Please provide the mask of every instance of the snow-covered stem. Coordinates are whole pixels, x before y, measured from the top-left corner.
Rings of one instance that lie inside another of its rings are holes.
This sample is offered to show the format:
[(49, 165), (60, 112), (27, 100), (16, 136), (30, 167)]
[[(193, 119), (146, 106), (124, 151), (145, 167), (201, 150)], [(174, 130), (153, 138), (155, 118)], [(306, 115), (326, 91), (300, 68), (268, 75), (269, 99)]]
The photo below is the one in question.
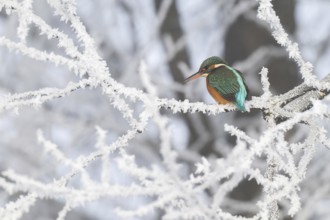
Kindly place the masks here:
[(69, 83), (64, 89), (50, 88), (45, 88), (34, 91), (30, 91), (22, 93), (8, 94), (10, 95), (3, 96), (0, 102), (0, 112), (6, 111), (14, 109), (16, 111), (22, 108), (27, 106), (38, 107), (42, 105), (43, 103), (67, 96), (79, 89), (83, 89), (87, 87), (92, 86), (94, 82), (90, 79), (83, 79), (76, 83)]
[(297, 43), (291, 41), (288, 35), (285, 31), (281, 23), (279, 18), (273, 8), (272, 0), (256, 0), (259, 2), (258, 11), (258, 18), (267, 22), (272, 30), (273, 37), (278, 43), (280, 45), (286, 48), (290, 58), (291, 58), (297, 63), (300, 68), (300, 72), (306, 84), (311, 86), (320, 87), (320, 84), (313, 73), (313, 66), (310, 62), (306, 62), (303, 58), (299, 49)]
[(270, 85), (268, 77), (268, 69), (266, 68), (262, 68), (261, 72), (260, 73), (261, 77), (261, 81), (263, 88), (263, 92), (264, 92), (263, 96), (264, 98), (269, 99), (272, 95), (270, 91)]

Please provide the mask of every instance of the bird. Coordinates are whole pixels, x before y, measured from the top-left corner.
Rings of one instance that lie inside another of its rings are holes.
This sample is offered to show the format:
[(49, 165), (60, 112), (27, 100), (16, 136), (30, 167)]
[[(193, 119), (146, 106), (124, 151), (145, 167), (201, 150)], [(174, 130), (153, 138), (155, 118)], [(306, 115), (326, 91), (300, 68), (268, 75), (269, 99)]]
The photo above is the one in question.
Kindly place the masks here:
[(244, 80), (242, 73), (236, 69), (230, 66), (223, 60), (219, 57), (215, 56), (212, 56), (203, 61), (198, 71), (184, 80), (185, 83), (200, 77), (205, 77), (206, 81), (207, 89), (210, 94), (219, 104), (223, 104), (232, 103), (236, 105), (237, 109), (243, 112), (246, 111), (245, 106), (245, 101), (249, 93), (248, 88)]

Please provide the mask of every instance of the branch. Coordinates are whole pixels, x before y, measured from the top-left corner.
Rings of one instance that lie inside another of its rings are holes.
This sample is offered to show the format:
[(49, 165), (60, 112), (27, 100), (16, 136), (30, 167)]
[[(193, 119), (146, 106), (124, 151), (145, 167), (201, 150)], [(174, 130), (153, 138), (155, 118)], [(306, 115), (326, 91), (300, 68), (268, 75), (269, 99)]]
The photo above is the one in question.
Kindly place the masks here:
[[(284, 94), (276, 97), (273, 97), (273, 101), (276, 102), (276, 107), (282, 110), (281, 112), (289, 113), (287, 114), (276, 114), (275, 121), (279, 123), (287, 120), (292, 113), (303, 112), (312, 108), (313, 104), (313, 100), (321, 100), (325, 98), (330, 92), (330, 88), (328, 89), (318, 89), (314, 87), (307, 85), (307, 83), (303, 83)], [(321, 80), (321, 87), (323, 87), (322, 85), (326, 85), (330, 83), (330, 73), (325, 77)], [(264, 114), (270, 114), (265, 111), (264, 111)]]
[(298, 44), (290, 40), (281, 23), (279, 18), (274, 10), (271, 1), (273, 0), (258, 0), (259, 4), (258, 11), (258, 18), (265, 21), (270, 25), (274, 39), (276, 40), (278, 44), (286, 48), (287, 52), (289, 53), (289, 57), (293, 59), (296, 62), (300, 69), (300, 72), (306, 84), (315, 86), (320, 87), (319, 82), (313, 74), (313, 65), (310, 63), (305, 61), (302, 56), (300, 50), (299, 52)]
[(83, 79), (76, 83), (69, 83), (66, 87), (62, 89), (54, 88), (45, 88), (34, 91), (30, 91), (22, 93), (17, 93), (3, 97), (0, 101), (0, 112), (13, 109), (18, 109), (25, 106), (32, 106), (37, 107), (45, 102), (50, 101), (57, 98), (61, 98), (70, 94), (75, 91), (79, 89), (83, 89), (91, 85), (93, 85), (93, 81), (90, 79)]

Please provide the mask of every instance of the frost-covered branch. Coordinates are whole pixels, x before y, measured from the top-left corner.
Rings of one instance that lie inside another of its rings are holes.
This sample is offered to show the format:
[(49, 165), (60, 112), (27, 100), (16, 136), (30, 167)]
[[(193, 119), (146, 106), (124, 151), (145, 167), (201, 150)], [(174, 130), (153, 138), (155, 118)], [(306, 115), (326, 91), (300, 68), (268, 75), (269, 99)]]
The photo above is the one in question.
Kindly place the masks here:
[(285, 47), (288, 53), (290, 58), (294, 59), (300, 68), (300, 72), (305, 81), (306, 84), (313, 86), (319, 87), (320, 85), (312, 71), (313, 71), (313, 67), (311, 63), (305, 61), (302, 56), (297, 43), (292, 42), (289, 38), (288, 34), (285, 31), (281, 23), (279, 18), (273, 8), (272, 0), (258, 0), (259, 4), (258, 11), (258, 18), (267, 22), (270, 26), (273, 32), (272, 33), (275, 39), (281, 46)]
[(79, 89), (83, 89), (92, 85), (93, 81), (89, 79), (84, 79), (77, 83), (69, 83), (66, 88), (62, 89), (50, 88), (38, 89), (40, 90), (26, 92), (22, 93), (16, 93), (11, 95), (7, 95), (2, 98), (0, 104), (0, 112), (13, 109), (17, 111), (21, 108), (27, 106), (32, 106), (36, 108), (40, 107), (44, 103), (51, 100), (64, 97)]

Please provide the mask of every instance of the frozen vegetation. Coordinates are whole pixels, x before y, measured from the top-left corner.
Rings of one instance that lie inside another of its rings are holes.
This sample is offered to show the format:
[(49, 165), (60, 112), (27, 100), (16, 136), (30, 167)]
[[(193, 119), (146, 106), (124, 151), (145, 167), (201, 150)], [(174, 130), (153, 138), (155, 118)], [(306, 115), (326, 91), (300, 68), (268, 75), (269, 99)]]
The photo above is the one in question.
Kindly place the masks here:
[[(304, 59), (298, 45), (283, 27), (271, 0), (241, 1), (234, 3), (227, 1), (204, 1), (232, 12), (230, 17), (223, 18), (223, 24), (209, 38), (208, 51), (201, 51), (200, 55), (190, 58), (197, 62), (190, 68), (186, 63), (179, 63), (179, 70), (187, 76), (197, 68), (204, 55), (222, 52), (224, 45), (217, 43), (212, 44), (214, 36), (223, 39), (228, 28), (242, 15), (253, 16), (252, 20), (268, 30), (281, 48), (261, 48), (236, 66), (246, 70), (263, 63), (266, 56), (287, 56), (296, 63), (302, 81), (300, 85), (283, 94), (275, 94), (270, 90), (269, 70), (266, 65), (254, 71), (260, 74), (252, 80), (248, 77), (252, 90), (259, 87), (262, 92), (252, 97), (246, 104), (248, 111), (246, 117), (253, 111), (260, 113), (261, 120), (250, 122), (248, 127), (240, 128), (245, 118), (234, 118), (235, 105), (217, 105), (202, 97), (204, 84), (193, 84), (194, 91), (186, 85), (176, 82), (166, 73), (171, 70), (165, 60), (171, 60), (184, 47), (193, 41), (193, 29), (182, 11), (182, 24), (186, 29), (186, 36), (175, 41), (169, 36), (159, 37), (160, 28), (173, 1), (162, 1), (157, 12), (151, 10), (152, 1), (117, 1), (31, 0), (0, 0), (0, 7), (2, 16), (0, 33), (1, 91), (0, 106), (1, 116), (1, 173), (0, 177), (1, 197), (0, 220), (27, 219), (171, 219), (281, 219), (288, 216), (294, 219), (320, 219), (329, 213), (326, 197), (330, 190), (329, 159), (327, 125), (330, 116), (326, 96), (330, 87), (328, 77), (320, 80), (315, 75), (312, 64)], [(249, 200), (234, 199), (231, 193), (244, 181), (254, 182), (261, 190)], [(200, 147), (212, 139), (217, 153), (202, 154)], [(179, 10), (188, 11), (194, 7), (190, 1), (176, 1)], [(134, 35), (139, 49), (134, 57), (130, 56), (134, 48), (132, 41)], [(188, 119), (198, 132), (194, 134), (189, 133)], [(208, 122), (213, 132), (207, 132), (201, 117)], [(175, 92), (186, 94), (184, 100), (176, 97)], [(234, 142), (226, 142), (227, 135), (234, 136)], [(205, 26), (206, 33), (217, 25), (209, 23), (211, 27)], [(136, 29), (129, 29), (131, 22), (138, 24)], [(210, 7), (207, 15), (211, 16), (216, 12)], [(133, 16), (133, 22), (125, 13), (125, 9)], [(116, 56), (111, 55), (111, 50), (119, 51)], [(196, 55), (196, 48), (191, 47), (191, 53)], [(190, 135), (194, 135), (194, 142), (189, 142)], [(103, 39), (108, 39), (110, 43), (103, 43)]]

